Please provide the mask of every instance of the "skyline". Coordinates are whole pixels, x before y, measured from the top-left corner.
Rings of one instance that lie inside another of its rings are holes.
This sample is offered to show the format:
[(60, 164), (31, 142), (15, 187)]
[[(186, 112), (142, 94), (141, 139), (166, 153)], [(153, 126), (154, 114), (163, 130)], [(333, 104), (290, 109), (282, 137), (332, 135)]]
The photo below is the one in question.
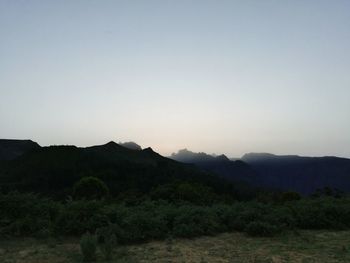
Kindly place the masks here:
[(151, 147), (165, 156), (184, 148), (197, 152), (224, 154), (230, 157), (239, 157), (248, 152), (268, 152), (276, 154), (294, 154), (310, 156), (332, 155), (350, 158), (350, 16), (350, 1), (333, 1), (202, 1), (105, 1), (0, 1), (0, 138), (31, 139), (41, 145), (64, 144), (86, 146), (114, 141), (133, 141), (144, 147)]

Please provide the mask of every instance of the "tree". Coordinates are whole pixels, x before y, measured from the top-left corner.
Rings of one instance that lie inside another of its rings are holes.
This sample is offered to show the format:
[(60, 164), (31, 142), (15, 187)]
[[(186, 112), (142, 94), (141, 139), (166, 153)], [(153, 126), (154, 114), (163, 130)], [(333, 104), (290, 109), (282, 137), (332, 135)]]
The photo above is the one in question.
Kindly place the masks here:
[(74, 186), (73, 192), (74, 196), (75, 197), (81, 199), (100, 199), (108, 195), (109, 194), (109, 190), (107, 186), (104, 182), (99, 179), (95, 177), (90, 176), (88, 177), (84, 177), (79, 180)]

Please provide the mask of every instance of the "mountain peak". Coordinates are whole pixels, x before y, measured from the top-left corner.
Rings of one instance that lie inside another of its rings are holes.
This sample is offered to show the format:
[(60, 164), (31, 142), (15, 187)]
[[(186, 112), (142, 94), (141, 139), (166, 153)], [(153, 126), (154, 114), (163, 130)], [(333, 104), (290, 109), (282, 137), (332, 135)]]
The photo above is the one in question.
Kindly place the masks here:
[(118, 145), (116, 142), (112, 141), (109, 142), (104, 145), (108, 145), (112, 146), (113, 144), (113, 146)]
[(226, 155), (222, 154), (218, 156), (217, 155), (216, 159), (222, 161), (230, 161), (230, 160)]
[(118, 144), (124, 147), (132, 150), (136, 150), (141, 151), (142, 149), (142, 147), (136, 143), (132, 141), (128, 142), (121, 143), (123, 142), (121, 142)]
[(151, 147), (148, 147), (144, 149), (141, 151), (148, 153), (155, 153)]
[(205, 162), (220, 161), (230, 161), (225, 155), (221, 155), (215, 156), (217, 155), (212, 155), (202, 152), (195, 153), (185, 148), (180, 150), (176, 153), (172, 153), (171, 157), (170, 158), (180, 162), (191, 163)]

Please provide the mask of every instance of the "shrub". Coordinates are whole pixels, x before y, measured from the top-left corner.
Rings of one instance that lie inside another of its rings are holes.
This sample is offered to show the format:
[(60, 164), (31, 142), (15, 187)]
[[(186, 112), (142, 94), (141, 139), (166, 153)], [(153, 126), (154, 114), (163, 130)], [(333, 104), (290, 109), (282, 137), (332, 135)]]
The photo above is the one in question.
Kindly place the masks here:
[(89, 262), (96, 261), (96, 255), (97, 241), (96, 236), (91, 234), (89, 232), (85, 234), (84, 234), (81, 239), (80, 242), (80, 246), (83, 257), (83, 261), (85, 262)]
[(117, 240), (116, 235), (113, 233), (114, 231), (112, 224), (111, 226), (99, 228), (96, 232), (98, 239), (98, 243), (102, 252), (104, 255), (106, 260), (111, 260), (112, 258), (113, 251), (115, 247), (117, 244)]
[(78, 198), (79, 199), (100, 199), (107, 196), (109, 192), (108, 188), (104, 182), (99, 179), (98, 178), (89, 176), (90, 177), (84, 177), (77, 182), (74, 186), (73, 193), (74, 197)]
[(222, 231), (222, 225), (220, 225), (220, 221), (214, 210), (208, 207), (190, 206), (183, 206), (178, 209), (174, 221), (173, 230), (174, 236), (183, 237), (193, 237), (203, 235), (211, 235)]
[(281, 201), (284, 202), (299, 200), (301, 199), (301, 195), (299, 193), (290, 191), (291, 192), (285, 192), (281, 194)]
[(254, 222), (250, 222), (245, 228), (244, 231), (250, 235), (253, 236), (272, 236), (278, 232), (279, 231), (278, 227), (269, 223), (260, 221), (252, 221)]
[(149, 239), (158, 239), (166, 237), (169, 231), (167, 226), (167, 222), (163, 214), (159, 211), (157, 211), (159, 207), (150, 205), (146, 203), (137, 207), (128, 209), (121, 222), (121, 226), (127, 234), (126, 239), (127, 242), (136, 241), (143, 241)]
[(55, 219), (59, 213), (61, 208), (60, 204), (45, 198), (41, 198), (37, 195), (31, 194), (24, 194), (16, 192), (12, 192), (7, 194), (0, 194), (0, 228), (2, 233), (16, 235), (36, 235), (41, 236), (42, 233), (48, 234), (50, 233)]
[(108, 225), (109, 220), (107, 216), (103, 211), (104, 204), (102, 201), (92, 200), (78, 200), (80, 201), (75, 201), (65, 204), (64, 209), (63, 208), (57, 218), (55, 226), (56, 233), (60, 234), (73, 235), (80, 235), (88, 231), (91, 232), (95, 232), (99, 228)]

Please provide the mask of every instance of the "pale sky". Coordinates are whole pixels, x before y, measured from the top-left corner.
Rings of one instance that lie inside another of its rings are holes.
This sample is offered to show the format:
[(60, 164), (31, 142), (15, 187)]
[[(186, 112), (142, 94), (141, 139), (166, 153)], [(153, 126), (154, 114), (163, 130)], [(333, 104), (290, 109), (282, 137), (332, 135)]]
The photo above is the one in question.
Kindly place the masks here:
[(110, 1), (68, 0), (64, 1), (0, 0), (0, 138), (32, 139), (42, 145), (67, 144), (86, 146), (111, 141), (134, 141), (145, 147), (150, 146), (162, 154), (167, 155), (182, 148), (239, 157), (246, 152), (269, 152), (277, 154), (326, 155), (350, 156), (350, 0), (258, 0), (254, 1), (194, 0), (140, 0)]

